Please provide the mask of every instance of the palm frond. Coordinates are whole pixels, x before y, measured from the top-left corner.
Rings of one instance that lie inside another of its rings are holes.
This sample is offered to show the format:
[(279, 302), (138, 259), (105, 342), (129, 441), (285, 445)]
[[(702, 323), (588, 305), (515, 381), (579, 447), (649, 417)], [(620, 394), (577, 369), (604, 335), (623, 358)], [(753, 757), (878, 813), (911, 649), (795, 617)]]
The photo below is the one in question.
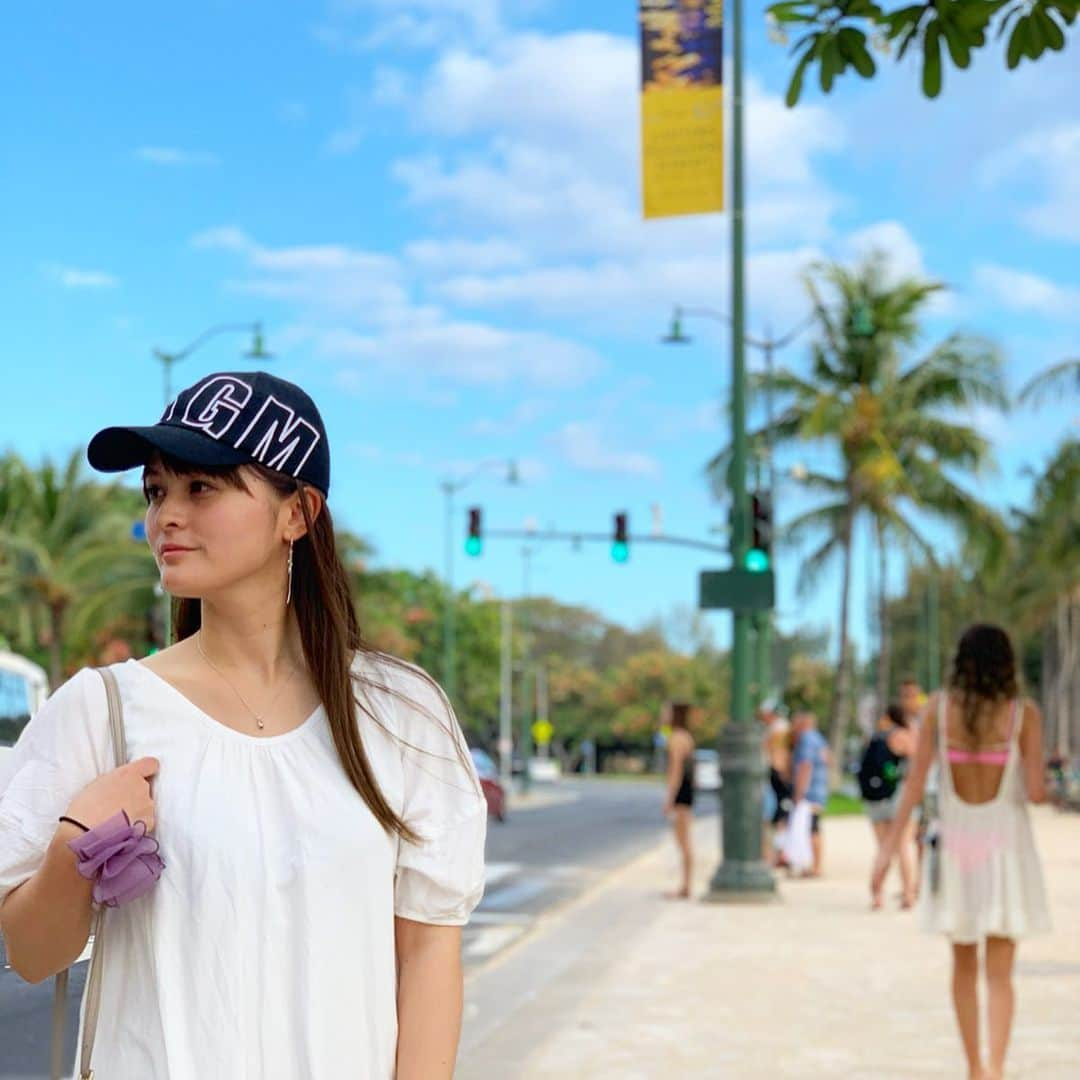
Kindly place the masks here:
[(1020, 391), (1017, 399), (1019, 404), (1039, 407), (1046, 397), (1059, 393), (1064, 394), (1080, 395), (1080, 357), (1062, 361), (1031, 379)]

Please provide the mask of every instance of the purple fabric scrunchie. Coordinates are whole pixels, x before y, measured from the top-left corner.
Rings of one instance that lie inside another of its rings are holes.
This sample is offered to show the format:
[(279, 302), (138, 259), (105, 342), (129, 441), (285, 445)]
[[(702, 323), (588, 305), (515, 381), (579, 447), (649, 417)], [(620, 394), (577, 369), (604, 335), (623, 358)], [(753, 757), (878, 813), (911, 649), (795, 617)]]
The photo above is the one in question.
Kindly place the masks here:
[(87, 880), (96, 878), (92, 893), (93, 901), (111, 907), (127, 903), (145, 894), (158, 880), (165, 865), (158, 853), (158, 841), (146, 835), (146, 825), (141, 819), (132, 824), (125, 811), (122, 811), (66, 844), (78, 856), (77, 871)]

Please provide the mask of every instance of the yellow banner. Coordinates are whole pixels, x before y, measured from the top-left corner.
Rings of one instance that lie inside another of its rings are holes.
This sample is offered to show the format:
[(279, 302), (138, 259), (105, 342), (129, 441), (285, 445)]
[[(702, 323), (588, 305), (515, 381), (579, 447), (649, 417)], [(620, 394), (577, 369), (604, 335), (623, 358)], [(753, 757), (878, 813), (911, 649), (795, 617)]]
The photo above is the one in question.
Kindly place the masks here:
[(722, 0), (639, 0), (639, 19), (641, 38), (641, 100), (642, 194), (645, 219), (719, 211), (723, 209)]

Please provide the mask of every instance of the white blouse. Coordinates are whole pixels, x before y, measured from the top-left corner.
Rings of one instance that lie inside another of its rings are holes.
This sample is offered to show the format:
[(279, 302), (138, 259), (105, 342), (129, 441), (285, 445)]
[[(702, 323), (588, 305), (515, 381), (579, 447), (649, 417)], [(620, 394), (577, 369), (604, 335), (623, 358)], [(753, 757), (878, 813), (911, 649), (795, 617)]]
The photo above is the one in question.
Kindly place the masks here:
[[(343, 772), (322, 705), (300, 727), (279, 736), (254, 737), (220, 724), (144, 665), (132, 660), (114, 666), (122, 696), (129, 759), (152, 755), (161, 761), (154, 783), (157, 838), (166, 869), (151, 892), (106, 914), (109, 927), (94, 1064), (97, 1075), (113, 1080), (203, 1080), (207, 1077), (296, 1080), (347, 1077), (386, 1080), (394, 1075), (397, 1027), (394, 916), (443, 925), (463, 925), (483, 893), (486, 805), (464, 739), (444, 696), (415, 669), (359, 653), (353, 666), (354, 682), (378, 723), (357, 708), (357, 724), (379, 786), (390, 804), (426, 841), (419, 846), (404, 843), (381, 827)], [(113, 768), (104, 685), (98, 673), (85, 668), (52, 695), (25, 729), (0, 780), (0, 899), (35, 873), (69, 800), (96, 776)]]

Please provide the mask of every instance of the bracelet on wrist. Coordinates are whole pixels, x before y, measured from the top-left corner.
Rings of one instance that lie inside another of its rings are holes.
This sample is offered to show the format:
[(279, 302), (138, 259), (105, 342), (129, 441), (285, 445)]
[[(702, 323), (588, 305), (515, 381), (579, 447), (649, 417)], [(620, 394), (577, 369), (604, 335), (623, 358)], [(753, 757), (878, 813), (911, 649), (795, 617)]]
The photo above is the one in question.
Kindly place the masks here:
[(85, 832), (91, 832), (90, 828), (81, 822), (71, 817), (65, 815), (61, 815), (58, 820), (61, 822), (66, 822), (76, 826)]

